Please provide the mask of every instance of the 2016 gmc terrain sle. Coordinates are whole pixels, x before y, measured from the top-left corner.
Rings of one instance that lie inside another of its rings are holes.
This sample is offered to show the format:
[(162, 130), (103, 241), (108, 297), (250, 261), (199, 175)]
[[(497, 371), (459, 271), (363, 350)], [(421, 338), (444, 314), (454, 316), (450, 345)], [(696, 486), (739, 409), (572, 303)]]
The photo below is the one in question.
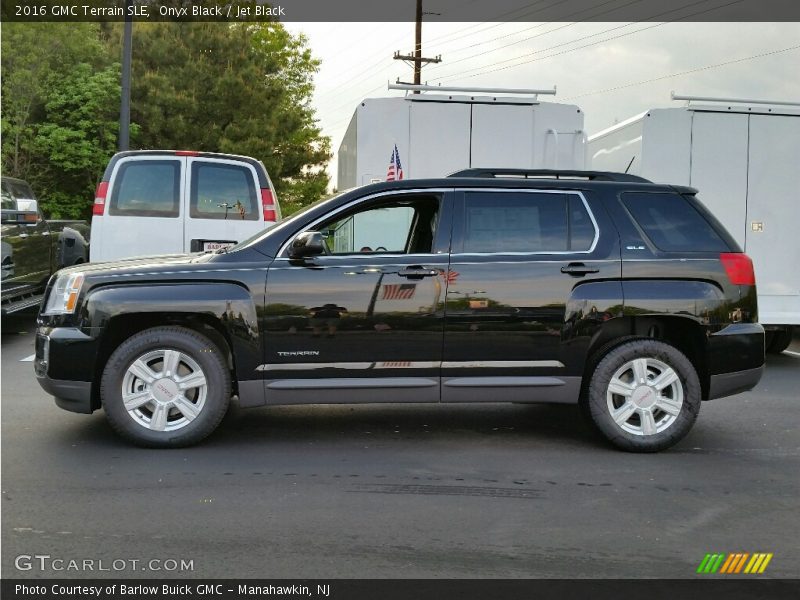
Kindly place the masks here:
[(621, 449), (648, 452), (670, 447), (689, 432), (702, 402), (751, 389), (760, 379), (764, 363), (764, 329), (758, 324), (753, 264), (714, 217), (700, 203), (693, 188), (654, 184), (635, 176), (611, 173), (474, 169), (436, 180), (411, 180), (370, 185), (318, 203), (234, 248), (213, 253), (138, 259), (64, 269), (51, 279), (38, 321), (35, 368), (39, 382), (61, 408), (86, 414), (103, 407), (113, 429), (133, 442), (150, 447), (177, 447), (201, 441), (218, 426), (234, 395), (243, 407), (307, 403), (445, 402), (550, 402), (579, 404), (598, 430)]

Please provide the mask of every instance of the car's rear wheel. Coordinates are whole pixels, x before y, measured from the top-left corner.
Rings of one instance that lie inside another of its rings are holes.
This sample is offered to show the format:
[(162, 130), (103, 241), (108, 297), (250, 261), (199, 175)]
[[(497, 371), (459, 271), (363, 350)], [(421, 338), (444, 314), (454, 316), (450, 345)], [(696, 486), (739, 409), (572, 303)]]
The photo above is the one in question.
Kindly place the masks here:
[(101, 381), (101, 400), (112, 429), (136, 444), (148, 447), (181, 447), (197, 443), (209, 435), (218, 425), (227, 411), (231, 394), (230, 375), (220, 349), (206, 337), (190, 329), (179, 327), (158, 327), (145, 330), (131, 337), (116, 349), (107, 362)]
[(701, 400), (701, 389), (696, 371), (690, 361), (676, 348), (657, 340), (634, 340), (611, 349), (597, 364), (583, 399), (585, 412), (600, 432), (614, 445), (625, 450), (637, 452), (655, 452), (672, 446), (688, 433), (698, 416)]

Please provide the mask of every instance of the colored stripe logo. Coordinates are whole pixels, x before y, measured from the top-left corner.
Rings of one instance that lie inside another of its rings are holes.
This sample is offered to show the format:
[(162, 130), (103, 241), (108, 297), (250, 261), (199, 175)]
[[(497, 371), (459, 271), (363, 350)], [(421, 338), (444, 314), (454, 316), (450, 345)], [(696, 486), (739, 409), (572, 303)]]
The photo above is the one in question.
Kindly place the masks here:
[(759, 574), (764, 573), (773, 556), (773, 553), (732, 553), (728, 554), (722, 553), (707, 553), (696, 570), (697, 574)]

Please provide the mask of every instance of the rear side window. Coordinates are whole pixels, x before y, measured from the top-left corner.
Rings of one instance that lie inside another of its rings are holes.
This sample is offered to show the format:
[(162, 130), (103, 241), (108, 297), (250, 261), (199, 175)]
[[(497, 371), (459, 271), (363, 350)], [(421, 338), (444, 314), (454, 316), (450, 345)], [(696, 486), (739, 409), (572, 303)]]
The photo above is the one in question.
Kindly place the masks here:
[(258, 196), (251, 169), (241, 166), (215, 163), (193, 162), (191, 172), (190, 215), (194, 218), (238, 220), (258, 220), (259, 216)]
[(534, 253), (589, 251), (595, 236), (595, 227), (580, 197), (574, 194), (524, 192), (471, 192), (466, 194), (463, 253), (478, 253), (529, 252)]
[(686, 198), (676, 193), (660, 192), (649, 193), (627, 192), (621, 195), (622, 201), (631, 215), (654, 245), (660, 250), (670, 252), (674, 251), (693, 252), (723, 252), (729, 250), (728, 246), (714, 229)]
[(173, 160), (126, 161), (119, 166), (114, 183), (110, 201), (109, 214), (123, 216), (174, 217), (179, 217), (180, 183), (180, 162)]

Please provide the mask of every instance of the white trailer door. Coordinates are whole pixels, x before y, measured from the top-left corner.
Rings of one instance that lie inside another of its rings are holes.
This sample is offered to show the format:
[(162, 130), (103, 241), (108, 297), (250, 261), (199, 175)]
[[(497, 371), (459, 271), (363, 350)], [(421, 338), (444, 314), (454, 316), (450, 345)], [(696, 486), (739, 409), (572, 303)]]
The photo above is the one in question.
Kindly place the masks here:
[(474, 104), (472, 108), (471, 167), (533, 168), (534, 164), (534, 112), (531, 106)]
[(767, 324), (800, 324), (800, 220), (800, 116), (762, 115), (750, 115), (749, 176), (747, 202), (747, 227), (745, 250), (754, 261), (759, 297), (760, 320)]
[(470, 164), (469, 158), (470, 150), (470, 118), (471, 106), (467, 104), (428, 102), (430, 101), (413, 101), (411, 108), (410, 137), (410, 148), (406, 178), (429, 178), (442, 177), (456, 170), (468, 168)]
[(699, 198), (721, 222), (742, 247), (745, 243), (745, 231), (747, 188), (748, 136), (748, 114), (711, 113), (695, 112), (693, 116), (691, 144), (691, 166), (690, 185), (699, 190)]

